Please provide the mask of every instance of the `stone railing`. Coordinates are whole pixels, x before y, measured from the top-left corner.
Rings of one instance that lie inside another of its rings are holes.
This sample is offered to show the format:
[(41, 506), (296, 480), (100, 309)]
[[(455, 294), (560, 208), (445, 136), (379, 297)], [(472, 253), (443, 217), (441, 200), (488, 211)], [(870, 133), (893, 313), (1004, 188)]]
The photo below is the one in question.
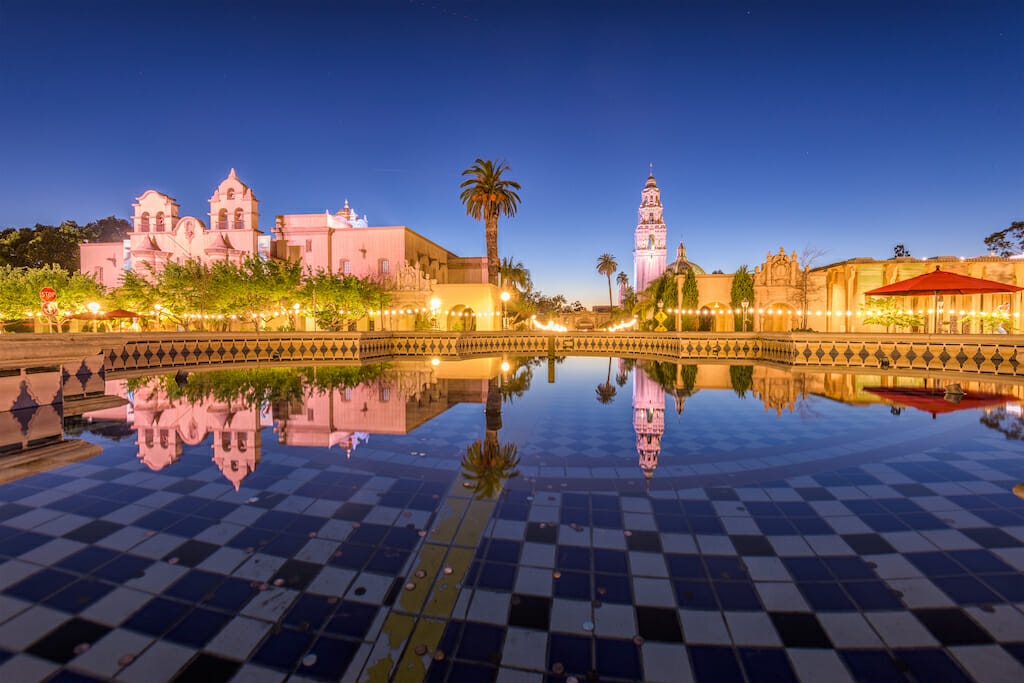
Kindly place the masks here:
[(1024, 335), (922, 335), (785, 333), (521, 332), (400, 332), (322, 333), (311, 332), (233, 333), (26, 334), (0, 336), (0, 368), (41, 364), (66, 363), (102, 353), (106, 372), (228, 364), (257, 364), (265, 362), (312, 362), (361, 363), (411, 357), (460, 357), (484, 355), (581, 355), (647, 357), (663, 360), (738, 362), (768, 361), (791, 366), (876, 370), (919, 370), (1024, 377)]

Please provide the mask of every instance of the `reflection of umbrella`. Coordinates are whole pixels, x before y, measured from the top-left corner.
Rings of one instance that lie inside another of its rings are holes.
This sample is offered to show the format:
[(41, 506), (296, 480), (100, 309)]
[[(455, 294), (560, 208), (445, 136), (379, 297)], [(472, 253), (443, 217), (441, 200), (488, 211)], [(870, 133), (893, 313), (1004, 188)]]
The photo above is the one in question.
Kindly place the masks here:
[(935, 323), (933, 331), (937, 332), (938, 316), (938, 295), (949, 295), (990, 294), (1017, 292), (1024, 288), (995, 281), (971, 277), (941, 270), (937, 265), (934, 271), (912, 278), (865, 292), (866, 295), (877, 296), (899, 295), (908, 296), (935, 294)]
[(938, 414), (967, 409), (973, 409), (1003, 405), (1011, 401), (1017, 400), (1015, 396), (977, 392), (966, 394), (947, 394), (941, 389), (904, 388), (892, 387), (865, 387), (864, 390), (872, 393), (887, 401), (903, 407), (912, 407), (932, 414), (933, 418)]

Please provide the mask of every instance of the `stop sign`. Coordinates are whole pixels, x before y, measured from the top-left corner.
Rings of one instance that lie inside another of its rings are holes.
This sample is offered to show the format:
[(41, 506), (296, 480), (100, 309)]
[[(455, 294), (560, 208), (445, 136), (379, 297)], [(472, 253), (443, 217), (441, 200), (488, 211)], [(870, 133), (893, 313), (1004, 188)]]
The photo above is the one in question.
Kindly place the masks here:
[(56, 290), (50, 287), (45, 287), (40, 290), (40, 296), (43, 301), (47, 302), (51, 302), (55, 301), (57, 295)]

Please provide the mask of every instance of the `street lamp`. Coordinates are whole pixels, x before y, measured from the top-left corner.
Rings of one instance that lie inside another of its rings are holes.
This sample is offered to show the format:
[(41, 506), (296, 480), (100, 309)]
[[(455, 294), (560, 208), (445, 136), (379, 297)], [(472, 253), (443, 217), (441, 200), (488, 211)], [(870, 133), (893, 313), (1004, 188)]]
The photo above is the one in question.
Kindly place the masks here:
[(98, 325), (98, 318), (97, 314), (100, 307), (98, 303), (94, 302), (87, 303), (88, 310), (92, 313), (94, 320), (94, 332), (99, 332)]
[(507, 291), (502, 291), (500, 296), (502, 303), (501, 320), (502, 330), (505, 330), (507, 328), (506, 319), (506, 304), (510, 297), (510, 293)]
[(741, 306), (743, 311), (742, 318), (742, 331), (746, 332), (746, 316), (750, 303), (748, 299), (744, 298), (741, 302)]
[(431, 318), (430, 322), (431, 328), (436, 330), (439, 326), (439, 322), (437, 318), (441, 304), (441, 299), (434, 297), (429, 301)]

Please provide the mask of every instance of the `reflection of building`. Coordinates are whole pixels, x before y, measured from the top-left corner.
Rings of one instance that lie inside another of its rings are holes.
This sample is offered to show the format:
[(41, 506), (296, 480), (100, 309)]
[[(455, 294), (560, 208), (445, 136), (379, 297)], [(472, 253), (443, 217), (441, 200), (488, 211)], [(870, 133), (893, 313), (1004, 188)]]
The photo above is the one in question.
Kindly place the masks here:
[[(346, 204), (336, 213), (278, 215), (269, 235), (260, 229), (258, 206), (253, 190), (239, 179), (233, 168), (209, 199), (209, 226), (195, 216), (179, 217), (176, 199), (154, 190), (148, 190), (135, 201), (132, 231), (124, 242), (81, 244), (81, 271), (94, 275), (106, 287), (117, 287), (122, 273), (128, 269), (144, 275), (162, 270), (168, 262), (183, 262), (193, 258), (205, 264), (224, 261), (238, 264), (254, 254), (269, 259), (298, 261), (313, 271), (375, 279), (391, 293), (393, 308), (409, 307), (427, 309), (432, 298), (440, 299), (442, 310), (454, 312), (451, 324), (491, 330), (496, 318), (490, 314), (501, 308), (497, 288), (487, 284), (487, 257), (460, 257), (404, 226), (372, 227)], [(387, 329), (412, 329), (416, 316), (399, 316), (387, 322)]]
[(184, 444), (197, 445), (212, 435), (213, 461), (237, 490), (245, 476), (251, 473), (260, 461), (261, 444), (259, 407), (247, 405), (242, 401), (219, 401), (208, 398), (195, 404), (184, 398), (169, 399), (164, 387), (143, 387), (135, 392), (133, 406), (133, 423), (138, 435), (138, 457), (150, 470), (158, 471), (177, 461), (181, 457)]
[(184, 445), (197, 446), (210, 436), (212, 443), (212, 460), (237, 491), (245, 477), (256, 469), (261, 459), (261, 428), (276, 421), (279, 443), (292, 446), (341, 447), (349, 457), (359, 444), (368, 440), (372, 434), (406, 434), (459, 403), (485, 403), (489, 377), (496, 375), (499, 359), (486, 358), (445, 363), (437, 368), (425, 362), (404, 363), (402, 368), (389, 369), (384, 377), (353, 387), (321, 389), (305, 385), (301, 399), (273, 404), (269, 421), (261, 414), (260, 404), (250, 405), (243, 399), (216, 400), (207, 395), (193, 402), (184, 397), (171, 399), (164, 385), (158, 382), (129, 392), (125, 381), (108, 381), (107, 391), (129, 399), (128, 406), (84, 413), (86, 420), (128, 420), (138, 434), (138, 459), (153, 471), (160, 471), (182, 457)]
[(665, 391), (640, 368), (636, 368), (633, 373), (634, 388), (633, 393), (633, 423), (636, 434), (636, 443), (639, 459), (639, 464), (645, 478), (650, 479), (658, 463), (664, 426)]

